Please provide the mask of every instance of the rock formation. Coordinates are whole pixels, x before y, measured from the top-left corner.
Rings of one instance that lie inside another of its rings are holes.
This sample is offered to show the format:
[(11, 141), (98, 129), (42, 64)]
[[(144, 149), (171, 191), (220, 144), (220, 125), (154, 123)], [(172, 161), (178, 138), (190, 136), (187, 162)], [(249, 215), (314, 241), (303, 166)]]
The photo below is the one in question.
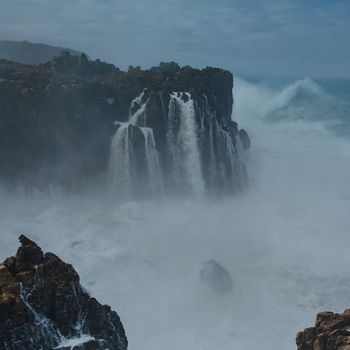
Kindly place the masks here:
[(126, 72), (99, 60), (90, 61), (86, 55), (74, 56), (65, 51), (50, 62), (36, 66), (16, 64), (8, 61), (0, 61), (0, 178), (4, 181), (39, 187), (57, 183), (69, 188), (96, 181), (102, 184), (108, 183), (113, 191), (139, 197), (148, 197), (162, 191), (179, 191), (198, 194), (220, 194), (237, 192), (245, 186), (247, 177), (245, 167), (238, 155), (241, 150), (249, 148), (250, 142), (247, 132), (238, 129), (237, 123), (231, 120), (233, 99), (232, 95), (233, 77), (230, 72), (216, 68), (194, 69), (188, 66), (180, 68), (176, 63), (163, 63), (148, 70), (132, 67)]
[(205, 283), (217, 294), (222, 295), (231, 292), (233, 288), (233, 285), (231, 277), (228, 271), (221, 265), (214, 260), (210, 260), (204, 264), (200, 272), (200, 279)]
[(350, 310), (346, 310), (343, 314), (339, 314), (331, 312), (322, 312), (317, 315), (315, 327), (307, 328), (298, 334), (296, 339), (298, 350), (350, 350)]
[(66, 350), (71, 349), (100, 350), (126, 350), (128, 344), (124, 329), (118, 315), (108, 306), (102, 305), (87, 293), (80, 284), (78, 274), (71, 265), (65, 263), (52, 253), (44, 254), (38, 245), (23, 235), (20, 238), (21, 245), (15, 257), (7, 258), (0, 266), (0, 349), (7, 350), (29, 350), (40, 349), (44, 350), (55, 349)]

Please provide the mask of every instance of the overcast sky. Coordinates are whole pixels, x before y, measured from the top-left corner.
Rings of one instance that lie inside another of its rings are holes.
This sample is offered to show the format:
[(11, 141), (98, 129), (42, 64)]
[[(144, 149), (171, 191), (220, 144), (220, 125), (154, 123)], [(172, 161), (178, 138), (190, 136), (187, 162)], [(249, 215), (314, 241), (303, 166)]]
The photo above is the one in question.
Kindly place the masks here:
[(209, 65), (228, 68), (240, 76), (323, 77), (350, 77), (350, 0), (0, 0), (0, 39), (25, 40), (63, 46), (87, 52), (91, 58), (99, 57), (124, 68), (130, 65), (140, 65), (146, 67), (157, 64), (161, 61), (175, 60), (181, 64), (189, 64), (200, 67)]

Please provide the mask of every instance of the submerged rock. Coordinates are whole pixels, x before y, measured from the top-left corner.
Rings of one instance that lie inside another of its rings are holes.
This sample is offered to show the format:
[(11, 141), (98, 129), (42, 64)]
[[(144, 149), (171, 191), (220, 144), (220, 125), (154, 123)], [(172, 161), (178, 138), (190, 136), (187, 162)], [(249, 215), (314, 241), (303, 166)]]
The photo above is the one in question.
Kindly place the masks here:
[(232, 292), (233, 286), (231, 277), (228, 271), (221, 265), (214, 260), (210, 260), (204, 264), (200, 272), (200, 277), (201, 281), (205, 282), (214, 292), (221, 295)]
[(350, 350), (350, 308), (342, 314), (339, 314), (331, 312), (322, 312), (317, 315), (315, 327), (307, 328), (302, 332), (298, 333), (296, 341), (299, 350)]
[(244, 150), (248, 150), (251, 146), (251, 141), (249, 136), (247, 132), (243, 129), (242, 129), (240, 130), (239, 131), (239, 136), (241, 144)]
[(0, 266), (0, 349), (9, 350), (51, 349), (116, 350), (127, 350), (128, 343), (123, 326), (117, 313), (111, 310), (110, 306), (102, 305), (87, 293), (80, 284), (79, 276), (72, 266), (64, 262), (54, 254), (50, 253), (44, 254), (39, 246), (23, 235), (19, 237), (21, 244), (16, 255), (5, 260)]

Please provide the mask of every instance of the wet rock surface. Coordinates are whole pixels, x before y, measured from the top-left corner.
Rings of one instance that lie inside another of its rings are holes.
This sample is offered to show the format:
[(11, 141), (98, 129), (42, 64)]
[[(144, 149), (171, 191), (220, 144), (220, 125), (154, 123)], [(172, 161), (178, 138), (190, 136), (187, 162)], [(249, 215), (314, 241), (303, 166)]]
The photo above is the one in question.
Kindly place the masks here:
[(64, 262), (52, 253), (43, 253), (40, 247), (28, 238), (22, 235), (20, 239), (21, 244), (15, 257), (7, 258), (0, 266), (0, 349), (8, 350), (51, 349), (99, 349), (122, 350), (127, 349), (128, 343), (123, 326), (117, 313), (111, 310), (110, 306), (102, 305), (94, 298), (89, 295), (80, 284), (79, 276), (72, 266)]
[[(231, 119), (233, 100), (232, 92), (233, 84), (233, 75), (228, 71), (216, 68), (195, 69), (188, 66), (182, 67), (173, 62), (161, 64), (148, 70), (142, 70), (138, 67), (130, 67), (126, 73), (113, 65), (98, 60), (90, 61), (85, 54), (74, 56), (65, 51), (48, 63), (37, 65), (26, 65), (0, 60), (0, 164), (0, 179), (11, 184), (19, 184), (43, 188), (57, 184), (69, 189), (75, 189), (87, 184), (105, 184), (108, 171), (111, 142), (116, 132), (118, 123), (128, 121), (131, 115), (136, 114), (141, 104), (145, 103), (145, 118), (139, 126), (147, 127), (152, 129), (161, 166), (167, 179), (171, 166), (171, 151), (169, 147), (169, 128), (179, 130), (181, 121), (177, 110), (174, 125), (170, 126), (169, 113), (173, 91), (185, 101), (191, 96), (195, 112), (196, 137), (200, 153), (202, 173), (208, 189), (214, 189), (224, 193), (240, 190), (245, 181), (245, 169), (238, 157), (236, 144), (239, 137), (237, 125)], [(130, 105), (144, 91), (143, 99)], [(242, 134), (242, 142), (247, 146), (247, 136)], [(217, 169), (216, 173), (212, 173), (213, 168)]]
[(322, 312), (317, 315), (315, 327), (307, 328), (298, 334), (296, 339), (298, 350), (350, 350), (350, 311), (349, 309), (340, 314), (329, 312)]

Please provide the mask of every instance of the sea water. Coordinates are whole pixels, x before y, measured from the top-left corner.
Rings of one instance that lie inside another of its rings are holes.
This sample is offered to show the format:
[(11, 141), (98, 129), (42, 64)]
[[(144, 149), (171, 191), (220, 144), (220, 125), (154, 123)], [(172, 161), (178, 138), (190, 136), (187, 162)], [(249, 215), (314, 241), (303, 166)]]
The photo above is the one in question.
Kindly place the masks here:
[[(294, 350), (297, 331), (314, 324), (316, 313), (323, 310), (341, 311), (350, 306), (349, 236), (350, 228), (350, 113), (350, 83), (345, 81), (317, 81), (307, 78), (292, 82), (250, 81), (236, 78), (234, 91), (235, 103), (233, 117), (252, 137), (252, 149), (243, 155), (249, 174), (249, 188), (239, 195), (221, 200), (165, 198), (150, 201), (118, 203), (104, 193), (68, 194), (56, 189), (48, 193), (20, 190), (15, 193), (4, 192), (0, 204), (1, 260), (15, 252), (18, 245), (17, 236), (24, 231), (46, 251), (52, 251), (74, 266), (80, 275), (82, 284), (101, 302), (111, 305), (120, 315), (128, 336), (130, 349), (171, 350), (230, 350), (235, 349)], [(218, 295), (201, 282), (199, 274), (203, 263), (214, 259), (230, 273), (233, 285), (232, 293)]]

